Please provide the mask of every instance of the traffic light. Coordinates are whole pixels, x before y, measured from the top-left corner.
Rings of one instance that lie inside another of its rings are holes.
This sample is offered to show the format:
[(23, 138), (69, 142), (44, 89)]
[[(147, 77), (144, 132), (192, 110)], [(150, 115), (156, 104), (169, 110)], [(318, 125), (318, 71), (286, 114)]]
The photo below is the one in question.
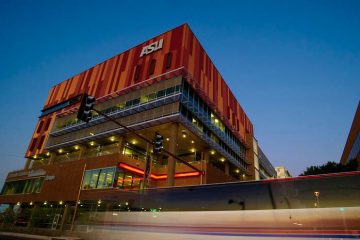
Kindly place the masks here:
[(77, 118), (85, 122), (89, 122), (90, 121), (92, 117), (92, 113), (91, 111), (93, 108), (95, 104), (95, 97), (85, 94), (82, 96), (81, 103), (77, 116)]
[(156, 154), (160, 153), (163, 147), (163, 136), (159, 134), (161, 133), (156, 132), (155, 135), (154, 141), (153, 144), (153, 150), (155, 154)]

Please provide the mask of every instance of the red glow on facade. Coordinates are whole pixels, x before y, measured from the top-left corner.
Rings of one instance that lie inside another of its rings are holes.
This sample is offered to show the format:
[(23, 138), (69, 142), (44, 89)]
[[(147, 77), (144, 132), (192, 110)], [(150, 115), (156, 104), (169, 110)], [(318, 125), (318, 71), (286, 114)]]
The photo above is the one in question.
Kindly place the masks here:
[[(118, 166), (120, 168), (125, 169), (131, 172), (143, 175), (144, 173), (144, 171), (142, 170), (131, 166), (123, 163), (119, 163)], [(200, 175), (200, 172), (193, 171), (195, 172), (176, 173), (175, 176), (175, 178), (189, 177), (198, 176)], [(167, 175), (165, 174), (159, 175), (153, 174), (149, 175), (155, 180), (160, 180), (167, 179)]]

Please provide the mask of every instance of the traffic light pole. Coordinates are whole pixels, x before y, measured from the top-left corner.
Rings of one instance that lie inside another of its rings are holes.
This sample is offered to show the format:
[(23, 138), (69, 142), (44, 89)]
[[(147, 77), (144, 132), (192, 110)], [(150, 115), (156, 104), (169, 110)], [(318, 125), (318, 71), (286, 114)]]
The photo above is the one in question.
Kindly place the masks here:
[[(109, 120), (115, 123), (121, 127), (132, 133), (138, 137), (139, 138), (152, 145), (154, 143), (145, 137), (137, 133), (133, 130), (119, 122), (114, 118), (105, 114), (98, 110), (93, 108), (92, 110)], [(182, 159), (170, 152), (165, 149), (162, 149), (163, 153), (164, 152), (175, 159), (181, 162), (192, 169), (200, 173), (201, 174), (203, 174), (203, 171), (193, 166), (184, 160)]]

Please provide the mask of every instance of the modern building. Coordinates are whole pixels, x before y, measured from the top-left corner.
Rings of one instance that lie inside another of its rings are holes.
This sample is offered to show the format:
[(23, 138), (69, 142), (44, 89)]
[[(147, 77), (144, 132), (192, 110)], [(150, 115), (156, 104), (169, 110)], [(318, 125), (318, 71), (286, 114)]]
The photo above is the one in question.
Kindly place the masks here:
[(347, 139), (340, 161), (340, 163), (345, 165), (348, 161), (355, 159), (357, 160), (358, 171), (359, 169), (360, 171), (360, 101), (359, 101), (357, 109), (350, 129)]
[[(8, 173), (0, 198), (0, 203), (17, 204), (23, 206), (45, 205), (58, 206), (66, 203), (68, 207), (79, 203), (112, 199), (117, 192), (123, 190), (138, 190), (142, 185), (147, 153), (151, 160), (151, 172), (146, 186), (151, 188), (203, 184), (257, 179), (275, 176), (270, 163), (262, 152), (257, 150), (257, 143), (254, 139), (253, 125), (187, 23), (149, 40), (80, 73), (51, 88), (25, 155), (26, 161), (24, 169)], [(152, 146), (128, 131), (100, 115), (95, 115), (89, 123), (78, 121), (77, 116), (80, 100), (84, 93), (94, 96), (96, 100), (96, 109), (114, 118), (145, 138), (152, 140), (156, 131), (164, 137), (164, 148), (175, 155), (152, 153)]]
[(287, 169), (283, 166), (278, 166), (280, 167), (275, 167), (276, 172), (277, 174), (277, 178), (287, 178), (292, 177), (292, 176)]
[(259, 171), (260, 179), (266, 179), (273, 178), (277, 178), (277, 174), (276, 170), (271, 163), (259, 146)]

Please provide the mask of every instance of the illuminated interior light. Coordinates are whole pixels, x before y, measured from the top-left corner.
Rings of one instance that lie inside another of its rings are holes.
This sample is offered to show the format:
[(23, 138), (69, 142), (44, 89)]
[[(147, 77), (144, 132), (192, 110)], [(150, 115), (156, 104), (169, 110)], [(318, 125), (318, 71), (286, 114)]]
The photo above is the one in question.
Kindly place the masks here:
[(62, 205), (63, 203), (62, 199), (61, 201), (60, 199), (59, 204)]
[(134, 145), (138, 143), (137, 142), (134, 138), (134, 140), (132, 140), (132, 144)]
[(212, 149), (210, 152), (211, 155), (214, 155), (215, 153), (214, 149), (213, 151)]
[(116, 140), (116, 139), (113, 135), (111, 138), (110, 136), (110, 141), (112, 141), (112, 142)]
[(196, 150), (195, 148), (191, 148), (190, 150), (193, 154)]
[[(118, 166), (121, 168), (128, 170), (134, 173), (136, 173), (142, 175), (144, 174), (144, 171), (140, 169), (133, 167), (123, 163), (120, 163)], [(201, 174), (198, 172), (188, 172), (186, 173), (177, 173), (176, 172), (175, 177), (186, 177), (197, 176)], [(151, 174), (150, 177), (156, 180), (166, 179), (167, 177), (167, 175), (166, 174), (160, 175)]]
[(91, 143), (90, 141), (90, 146), (94, 146), (95, 144), (95, 142), (93, 140)]
[(96, 135), (94, 133), (90, 132), (90, 135), (92, 136)]
[(78, 203), (79, 204), (82, 202), (79, 200)]
[(242, 177), (245, 177), (247, 175), (243, 174), (242, 173)]
[(75, 145), (74, 148), (75, 150), (79, 150), (80, 147), (77, 145)]
[(214, 116), (212, 112), (211, 114), (211, 118), (215, 117)]
[(221, 157), (223, 158), (220, 158), (221, 163), (222, 162), (225, 162), (225, 158)]
[(37, 157), (37, 155), (33, 155), (35, 156), (32, 158), (36, 159)]
[[(128, 206), (128, 202), (125, 202), (125, 205)], [(128, 209), (129, 209), (129, 208), (128, 207)]]
[(167, 141), (169, 141), (171, 139), (167, 137), (166, 140)]
[(236, 173), (240, 173), (240, 170), (238, 169), (235, 170)]
[(98, 200), (98, 204), (100, 205), (102, 201), (100, 200)]
[(59, 153), (63, 153), (63, 149), (59, 149), (58, 151)]
[(81, 203), (80, 207), (84, 206), (82, 205)]
[(17, 204), (19, 207), (20, 203), (21, 202), (17, 202), (16, 206)]
[(46, 201), (45, 200), (43, 204), (46, 205), (47, 205), (48, 202)]
[(187, 135), (186, 131), (183, 130), (182, 133), (182, 137), (185, 138), (187, 137)]
[(31, 207), (33, 204), (32, 200), (29, 204)]
[(217, 123), (220, 121), (217, 119), (214, 120), (216, 124)]
[(194, 144), (195, 143), (194, 140), (191, 140), (191, 143)]
[(48, 152), (47, 151), (46, 156), (50, 156), (50, 152)]
[(201, 174), (198, 172), (189, 172), (187, 173), (179, 173), (175, 174), (175, 177), (186, 177), (197, 176)]

